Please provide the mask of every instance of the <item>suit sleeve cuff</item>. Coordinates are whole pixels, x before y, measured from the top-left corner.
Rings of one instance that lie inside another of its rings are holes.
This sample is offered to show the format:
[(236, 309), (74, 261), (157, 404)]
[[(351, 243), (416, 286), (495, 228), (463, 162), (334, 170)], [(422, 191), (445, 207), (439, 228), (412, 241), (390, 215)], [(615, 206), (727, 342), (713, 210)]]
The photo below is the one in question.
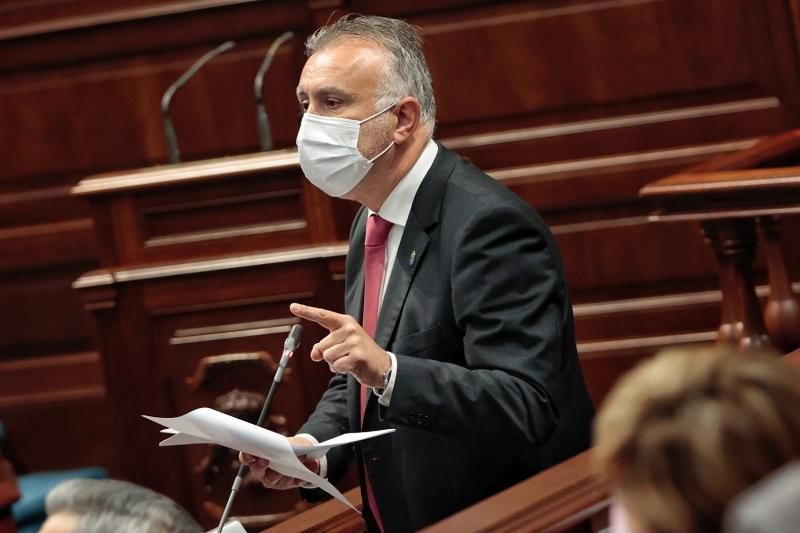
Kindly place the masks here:
[[(316, 453), (308, 454), (308, 457), (314, 458), (319, 460), (319, 471), (318, 475), (324, 479), (327, 479), (327, 458), (324, 452), (318, 452)], [(310, 441), (314, 445), (319, 445), (319, 441), (312, 435), (306, 433), (296, 434), (296, 437), (304, 438)], [(303, 488), (314, 488), (315, 486), (309, 483), (304, 483)]]
[(386, 388), (381, 391), (381, 390), (373, 388), (373, 392), (378, 398), (378, 403), (385, 407), (389, 407), (398, 371), (397, 359), (394, 353), (390, 352), (387, 352), (391, 360), (391, 368), (392, 370), (389, 382)]

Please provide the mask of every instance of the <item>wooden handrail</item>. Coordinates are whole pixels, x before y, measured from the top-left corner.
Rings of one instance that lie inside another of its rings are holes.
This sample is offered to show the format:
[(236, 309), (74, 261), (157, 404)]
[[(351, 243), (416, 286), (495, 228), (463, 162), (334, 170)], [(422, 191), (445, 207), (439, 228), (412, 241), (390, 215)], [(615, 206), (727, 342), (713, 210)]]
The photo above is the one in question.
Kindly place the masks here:
[[(429, 533), (460, 531), (476, 532), (481, 531), (563, 531), (599, 518), (601, 524), (605, 523), (609, 497), (605, 480), (595, 472), (591, 464), (591, 451), (587, 451), (441, 521), (424, 530)], [(270, 533), (320, 533), (324, 532), (357, 533), (364, 531), (364, 524), (360, 517), (336, 501), (328, 501), (267, 530)], [(361, 496), (358, 488), (344, 494), (356, 506), (361, 508)]]
[(563, 531), (591, 520), (596, 515), (604, 515), (609, 502), (609, 496), (606, 481), (592, 468), (590, 449), (516, 485), (425, 529), (426, 533), (442, 533), (454, 531), (488, 532)]
[[(361, 533), (365, 531), (365, 525), (360, 515), (354, 512), (335, 499), (320, 504), (265, 531), (271, 533)], [(361, 489), (357, 487), (344, 493), (345, 497), (358, 509), (362, 509)]]

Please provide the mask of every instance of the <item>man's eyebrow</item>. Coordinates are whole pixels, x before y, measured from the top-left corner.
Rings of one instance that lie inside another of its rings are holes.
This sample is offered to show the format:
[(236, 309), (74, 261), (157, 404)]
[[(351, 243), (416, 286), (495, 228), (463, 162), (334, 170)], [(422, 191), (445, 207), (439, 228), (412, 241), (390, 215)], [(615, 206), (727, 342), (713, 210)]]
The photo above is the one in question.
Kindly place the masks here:
[[(354, 93), (338, 87), (332, 86), (324, 86), (313, 91), (315, 97), (320, 97), (333, 96), (348, 99), (354, 99)], [(304, 88), (298, 87), (296, 90), (297, 97), (309, 96), (307, 92)]]

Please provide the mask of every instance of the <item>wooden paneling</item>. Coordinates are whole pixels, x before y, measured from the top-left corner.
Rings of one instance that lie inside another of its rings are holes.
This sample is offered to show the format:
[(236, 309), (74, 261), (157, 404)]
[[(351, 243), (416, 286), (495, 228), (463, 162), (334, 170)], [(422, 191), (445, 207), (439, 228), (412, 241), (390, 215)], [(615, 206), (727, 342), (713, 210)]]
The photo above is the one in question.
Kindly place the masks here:
[[(299, 122), (293, 89), (303, 64), (302, 40), (313, 28), (350, 11), (400, 16), (422, 27), (439, 107), (437, 137), (531, 203), (552, 227), (562, 251), (574, 301), (579, 348), (593, 397), (599, 401), (621, 372), (666, 344), (709, 339), (719, 319), (716, 268), (695, 224), (654, 225), (646, 219), (651, 207), (636, 194), (644, 184), (715, 156), (741, 150), (758, 137), (800, 125), (800, 91), (796, 0), (523, 0), (349, 0), (167, 0), (14, 0), (0, 4), (0, 293), (0, 365), (44, 365), (43, 375), (11, 373), (17, 396), (0, 400), (0, 416), (9, 425), (24, 463), (34, 469), (96, 463), (170, 493), (202, 515), (199, 452), (155, 449), (158, 436), (138, 414), (172, 414), (208, 402), (212, 393), (192, 391), (185, 380), (204, 356), (275, 351), (280, 334), (246, 336), (249, 325), (287, 318), (284, 304), (294, 297), (341, 310), (342, 249), (266, 264), (262, 252), (287, 246), (308, 247), (345, 239), (356, 205), (327, 200), (304, 180), (293, 162), (279, 169), (232, 170), (231, 160), (245, 165), (273, 156), (249, 155), (258, 145), (251, 81), (270, 42), (287, 29), (296, 35), (279, 49), (264, 88), (276, 148), (292, 147)], [(218, 158), (225, 175), (181, 176), (187, 166), (149, 168), (115, 191), (102, 186), (71, 197), (68, 190), (88, 175), (163, 164), (168, 160), (159, 105), (162, 92), (205, 51), (230, 38), (238, 45), (210, 63), (175, 96), (172, 113), (184, 161)], [(299, 410), (286, 418), (289, 430), (320, 393), (328, 376), (302, 357), (293, 376), (302, 376), (303, 397), (288, 395)], [(789, 270), (797, 278), (800, 266), (800, 219), (786, 220), (784, 238)], [(102, 353), (97, 360), (91, 324), (69, 284), (83, 272), (102, 266), (111, 269), (82, 279), (84, 304), (93, 311)], [(60, 434), (63, 451), (48, 453), (36, 425), (55, 418), (45, 435), (52, 443)], [(82, 358), (92, 361), (83, 381), (70, 372)], [(46, 399), (26, 405), (17, 392), (27, 390)], [(94, 390), (98, 397), (71, 397), (75, 390)], [(227, 329), (242, 335), (212, 339)], [(80, 415), (104, 422), (93, 426)], [(288, 499), (270, 509), (287, 509)], [(113, 436), (133, 433), (130, 441)]]

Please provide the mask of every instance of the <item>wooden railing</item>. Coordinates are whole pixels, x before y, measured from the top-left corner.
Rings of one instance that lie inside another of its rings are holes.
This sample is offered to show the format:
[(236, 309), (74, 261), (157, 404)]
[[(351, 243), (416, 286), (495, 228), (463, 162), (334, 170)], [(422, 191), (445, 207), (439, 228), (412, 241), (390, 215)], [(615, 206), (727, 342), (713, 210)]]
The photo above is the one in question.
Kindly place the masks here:
[[(455, 531), (486, 532), (564, 531), (575, 532), (596, 532), (607, 526), (608, 493), (605, 481), (592, 469), (590, 450), (547, 470), (425, 529), (429, 533), (443, 533)], [(336, 501), (329, 501), (269, 529), (268, 533), (325, 533), (329, 532), (346, 533), (361, 533), (365, 527), (359, 516)], [(362, 497), (356, 488), (344, 494), (360, 507)]]
[[(673, 176), (655, 181), (642, 188), (639, 194), (656, 205), (650, 220), (661, 222), (696, 221), (701, 225), (718, 264), (722, 299), (718, 343), (744, 347), (770, 347), (785, 353), (800, 347), (800, 302), (795, 294), (781, 245), (781, 229), (784, 217), (800, 213), (800, 129), (762, 140), (751, 148), (704, 164)], [(756, 290), (753, 266), (759, 237), (764, 246), (769, 278), (769, 293), (763, 314)]]

